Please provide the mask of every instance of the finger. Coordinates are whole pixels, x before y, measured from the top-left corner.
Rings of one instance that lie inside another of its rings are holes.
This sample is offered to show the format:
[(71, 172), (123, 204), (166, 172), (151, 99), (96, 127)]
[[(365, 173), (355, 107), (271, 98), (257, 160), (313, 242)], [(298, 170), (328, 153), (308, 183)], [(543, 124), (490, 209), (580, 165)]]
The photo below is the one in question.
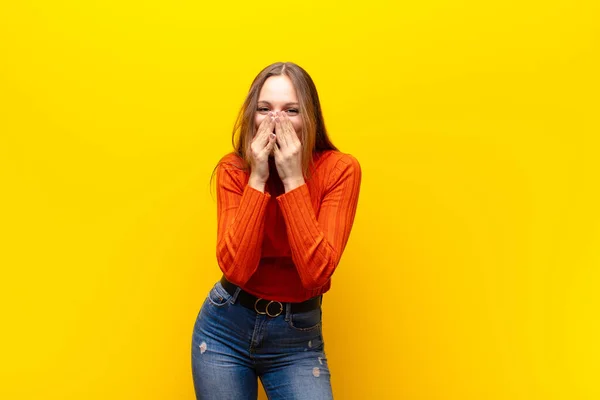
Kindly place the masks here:
[(295, 132), (294, 131), (293, 125), (290, 120), (288, 115), (285, 113), (283, 113), (281, 118), (282, 130), (284, 130), (286, 134), (286, 140), (288, 144), (293, 142)]
[(286, 128), (286, 130), (288, 134), (288, 138), (287, 138), (289, 142), (294, 142), (298, 137), (292, 122), (287, 114), (286, 114), (283, 120), (283, 124)]
[(253, 140), (253, 144), (256, 144), (259, 148), (260, 149), (264, 148), (268, 141), (268, 137), (265, 133), (265, 131), (261, 129), (256, 135), (254, 139)]
[(273, 147), (276, 143), (275, 135), (271, 133), (269, 136), (268, 142), (265, 148), (264, 147), (264, 151), (266, 154), (270, 154), (272, 152), (273, 148)]
[(258, 144), (262, 147), (266, 145), (269, 139), (269, 134), (273, 131), (274, 123), (273, 119), (271, 117), (267, 116), (261, 123), (257, 134), (255, 138)]
[(275, 130), (277, 137), (277, 141), (279, 145), (283, 147), (287, 147), (287, 134), (282, 124), (281, 117), (276, 117), (275, 120)]
[(273, 113), (269, 113), (261, 122), (261, 123), (258, 128), (260, 134), (264, 134), (269, 132), (269, 126), (273, 123), (273, 119), (274, 115), (271, 114)]
[(259, 133), (263, 133), (264, 131), (272, 120), (273, 115), (272, 114), (270, 111), (269, 114), (264, 117), (261, 122), (258, 126), (258, 129)]

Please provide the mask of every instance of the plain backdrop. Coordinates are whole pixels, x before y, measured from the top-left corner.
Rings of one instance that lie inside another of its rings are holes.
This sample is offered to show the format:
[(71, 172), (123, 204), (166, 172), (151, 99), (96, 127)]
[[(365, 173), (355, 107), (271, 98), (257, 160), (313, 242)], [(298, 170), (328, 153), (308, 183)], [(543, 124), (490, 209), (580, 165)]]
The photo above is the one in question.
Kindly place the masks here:
[(311, 74), (320, 93), (326, 123), (335, 145), (358, 158), (363, 171), (362, 188), (352, 234), (324, 301), (324, 334), (335, 399), (476, 400), (598, 400), (600, 275), (599, 106), (599, 6), (597, 1), (495, 1), (451, 0), (342, 2), (305, 0), (300, 2), (104, 1), (4, 1), (0, 5), (0, 398), (9, 400), (193, 399), (190, 353), (192, 327), (205, 295), (221, 275), (216, 260), (216, 204), (208, 183), (219, 157), (232, 150), (231, 133), (235, 116), (256, 73), (276, 60), (297, 62)]

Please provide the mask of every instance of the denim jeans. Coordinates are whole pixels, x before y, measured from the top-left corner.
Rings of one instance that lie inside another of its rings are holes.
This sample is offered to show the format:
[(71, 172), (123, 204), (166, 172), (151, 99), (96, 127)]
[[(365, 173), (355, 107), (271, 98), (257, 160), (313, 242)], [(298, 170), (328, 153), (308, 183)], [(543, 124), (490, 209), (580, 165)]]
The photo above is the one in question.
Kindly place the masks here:
[[(218, 280), (208, 293), (198, 315), (193, 329), (191, 354), (193, 382), (197, 399), (210, 400), (230, 400), (257, 399), (259, 377), (269, 399), (302, 400), (324, 400), (333, 399), (328, 364), (324, 349), (324, 341), (322, 333), (322, 307), (306, 312), (291, 313), (290, 303), (282, 303), (285, 307), (279, 316), (271, 317), (247, 308), (235, 301), (241, 289), (238, 287), (233, 295), (229, 294)], [(280, 309), (273, 306), (269, 309)]]

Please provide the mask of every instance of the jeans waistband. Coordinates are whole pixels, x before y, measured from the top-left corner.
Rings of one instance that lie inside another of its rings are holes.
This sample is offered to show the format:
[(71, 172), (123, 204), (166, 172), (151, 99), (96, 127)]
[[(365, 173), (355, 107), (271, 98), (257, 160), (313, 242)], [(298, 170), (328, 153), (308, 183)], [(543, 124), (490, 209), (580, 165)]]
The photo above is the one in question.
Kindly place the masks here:
[[(266, 314), (272, 317), (280, 315), (285, 309), (285, 302), (273, 301), (257, 297), (247, 292), (240, 288), (237, 298), (240, 304), (261, 314)], [(323, 294), (304, 301), (298, 303), (290, 302), (290, 311), (293, 313), (303, 312), (312, 310), (321, 307)], [(229, 294), (233, 296), (238, 288), (238, 286), (228, 281), (224, 275), (223, 275), (220, 281), (222, 286)]]

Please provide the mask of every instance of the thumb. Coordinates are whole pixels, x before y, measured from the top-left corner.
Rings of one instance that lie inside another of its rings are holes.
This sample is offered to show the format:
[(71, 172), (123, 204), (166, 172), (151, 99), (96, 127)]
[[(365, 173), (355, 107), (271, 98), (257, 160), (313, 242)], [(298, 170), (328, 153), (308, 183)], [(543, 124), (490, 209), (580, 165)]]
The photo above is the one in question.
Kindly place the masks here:
[(273, 147), (276, 141), (275, 139), (275, 135), (271, 134), (270, 133), (268, 142), (265, 148), (265, 150), (270, 154), (273, 149)]
[(274, 155), (279, 153), (279, 147), (275, 138), (275, 135), (273, 135), (272, 145), (270, 142), (270, 144)]

